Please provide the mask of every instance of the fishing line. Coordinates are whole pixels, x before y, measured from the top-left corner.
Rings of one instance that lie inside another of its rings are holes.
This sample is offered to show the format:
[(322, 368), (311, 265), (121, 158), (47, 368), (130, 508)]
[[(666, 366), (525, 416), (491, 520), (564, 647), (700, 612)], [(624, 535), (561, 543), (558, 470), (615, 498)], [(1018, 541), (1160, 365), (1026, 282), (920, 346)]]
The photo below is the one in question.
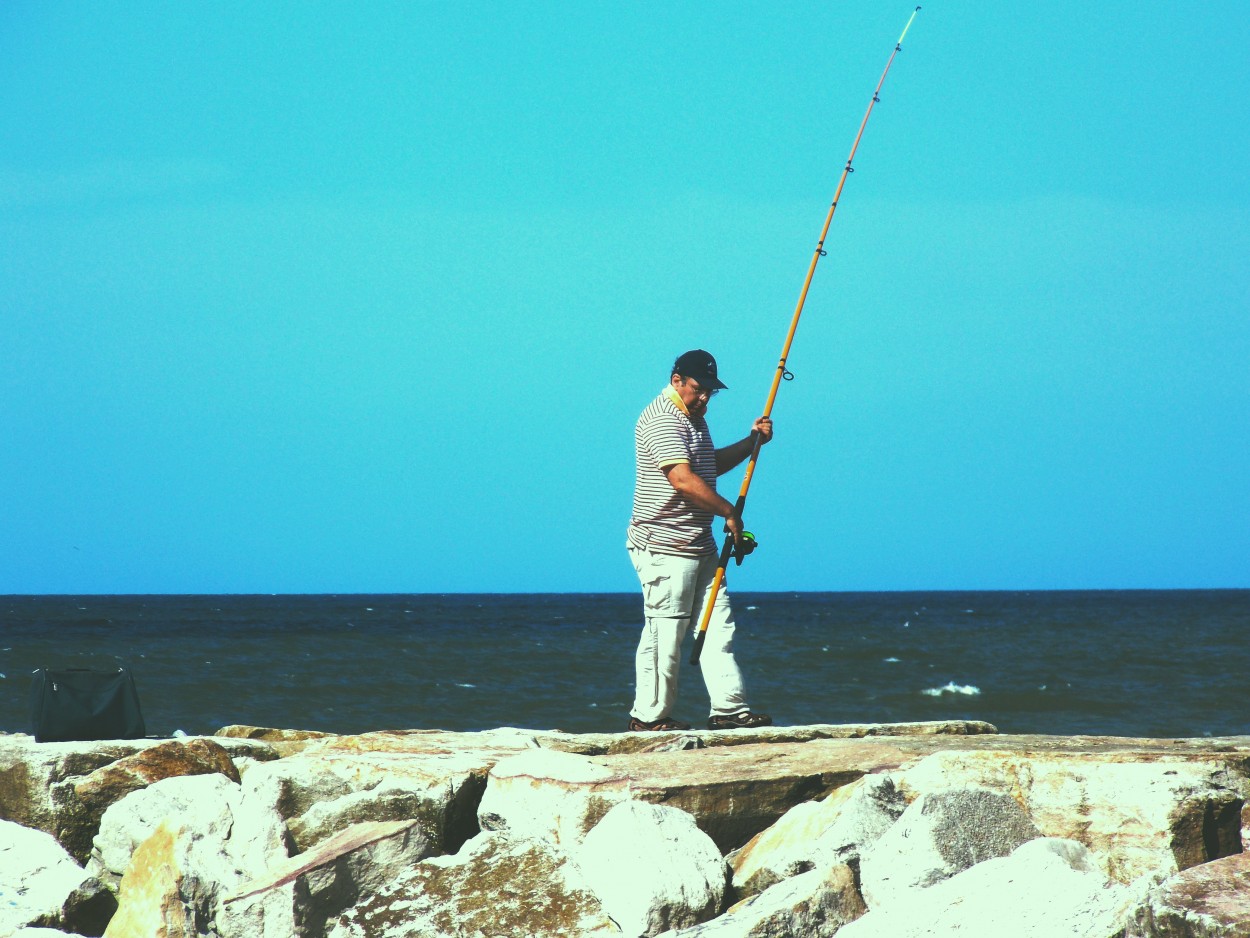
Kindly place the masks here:
[[(880, 100), (880, 92), (895, 58), (900, 51), (905, 37), (921, 7), (917, 6), (911, 15), (886, 63), (865, 112), (839, 180), (811, 260), (785, 340), (763, 413), (765, 417), (770, 416), (781, 382), (795, 377), (787, 368), (786, 364), (811, 283), (820, 258), (826, 256), (825, 242), (847, 179), (853, 171), (853, 160), (874, 107)], [(729, 558), (735, 554), (733, 536), (727, 535), (720, 554), (718, 566), (709, 595), (705, 601), (691, 659), (691, 664), (698, 664), (714, 604), (721, 588)], [(753, 433), (755, 439), (735, 507), (736, 514), (741, 517), (763, 441), (757, 433)], [(736, 560), (740, 564), (745, 554), (737, 553)]]

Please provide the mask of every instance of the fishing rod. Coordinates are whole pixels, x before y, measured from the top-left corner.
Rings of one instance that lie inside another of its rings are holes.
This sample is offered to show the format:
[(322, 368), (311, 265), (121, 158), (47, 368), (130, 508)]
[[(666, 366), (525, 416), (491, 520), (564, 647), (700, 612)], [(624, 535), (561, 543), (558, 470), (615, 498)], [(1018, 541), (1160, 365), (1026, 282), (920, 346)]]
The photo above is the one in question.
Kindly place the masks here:
[[(786, 364), (811, 283), (819, 260), (827, 254), (824, 245), (846, 181), (853, 168), (852, 163), (875, 104), (879, 102), (879, 94), (896, 55), (900, 52), (905, 37), (921, 7), (916, 6), (885, 65), (866, 110), (838, 183), (811, 260), (785, 340), (763, 413), (764, 418), (770, 416), (781, 381), (793, 379), (793, 374), (787, 370)], [(698, 665), (714, 605), (722, 585), (730, 556), (735, 556), (739, 565), (746, 554), (734, 550), (734, 539), (730, 533), (725, 539), (709, 595), (705, 601), (690, 663)], [(758, 432), (753, 432), (754, 442), (735, 507), (735, 513), (741, 517), (763, 441)]]

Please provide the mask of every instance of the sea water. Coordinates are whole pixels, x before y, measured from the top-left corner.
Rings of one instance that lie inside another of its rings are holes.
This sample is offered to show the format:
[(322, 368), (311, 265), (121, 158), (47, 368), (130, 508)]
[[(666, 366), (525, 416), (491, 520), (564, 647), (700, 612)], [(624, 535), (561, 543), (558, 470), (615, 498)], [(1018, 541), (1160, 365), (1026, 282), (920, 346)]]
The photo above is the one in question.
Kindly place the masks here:
[[(623, 730), (633, 694), (633, 657), (641, 621), (641, 601), (635, 594), (522, 594), (518, 595), (0, 596), (0, 731), (28, 731), (30, 672), (38, 667), (128, 667), (134, 674), (150, 734), (207, 733), (232, 723), (341, 732), (422, 728), (473, 730), (504, 726), (598, 732)], [(1165, 591), (810, 593), (736, 593), (736, 651), (752, 706), (785, 724), (971, 719), (990, 721), (1003, 732), (1177, 737), (1250, 733), (1245, 687), (1250, 670), (1250, 590)], [(684, 664), (677, 717), (702, 726), (709, 703), (697, 668)]]

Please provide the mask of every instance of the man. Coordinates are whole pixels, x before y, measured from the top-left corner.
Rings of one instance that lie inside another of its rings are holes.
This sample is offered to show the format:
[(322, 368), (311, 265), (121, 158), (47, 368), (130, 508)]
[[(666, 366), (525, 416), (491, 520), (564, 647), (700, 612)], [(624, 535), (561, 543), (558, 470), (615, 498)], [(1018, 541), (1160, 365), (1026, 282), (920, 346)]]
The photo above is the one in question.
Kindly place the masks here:
[[(701, 349), (683, 353), (672, 366), (669, 383), (642, 413), (635, 428), (637, 469), (633, 511), (627, 534), (627, 549), (642, 584), (646, 620), (636, 654), (636, 693), (629, 730), (688, 730), (690, 726), (671, 717), (677, 694), (682, 642), (692, 623), (698, 625), (719, 562), (712, 531), (712, 518), (721, 517), (742, 554), (754, 549), (754, 541), (743, 536), (742, 520), (732, 504), (716, 492), (716, 478), (750, 457), (756, 433), (767, 443), (773, 434), (772, 421), (764, 416), (754, 422), (752, 434), (725, 448), (714, 448), (704, 417), (711, 397), (723, 388), (713, 356)], [(732, 652), (734, 621), (728, 594), (722, 590), (715, 601), (700, 662), (711, 703), (710, 730), (771, 725), (771, 718), (748, 708), (740, 672)]]

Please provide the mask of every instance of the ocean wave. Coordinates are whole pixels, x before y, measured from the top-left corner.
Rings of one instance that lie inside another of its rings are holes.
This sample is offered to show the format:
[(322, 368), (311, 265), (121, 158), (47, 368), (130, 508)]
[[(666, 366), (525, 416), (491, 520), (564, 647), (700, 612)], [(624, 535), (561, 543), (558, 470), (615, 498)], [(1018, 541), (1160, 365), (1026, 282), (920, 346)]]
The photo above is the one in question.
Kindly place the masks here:
[(920, 692), (926, 696), (939, 697), (945, 694), (959, 694), (972, 696), (981, 694), (981, 690), (977, 687), (973, 685), (958, 685), (952, 681), (941, 687), (926, 689)]

